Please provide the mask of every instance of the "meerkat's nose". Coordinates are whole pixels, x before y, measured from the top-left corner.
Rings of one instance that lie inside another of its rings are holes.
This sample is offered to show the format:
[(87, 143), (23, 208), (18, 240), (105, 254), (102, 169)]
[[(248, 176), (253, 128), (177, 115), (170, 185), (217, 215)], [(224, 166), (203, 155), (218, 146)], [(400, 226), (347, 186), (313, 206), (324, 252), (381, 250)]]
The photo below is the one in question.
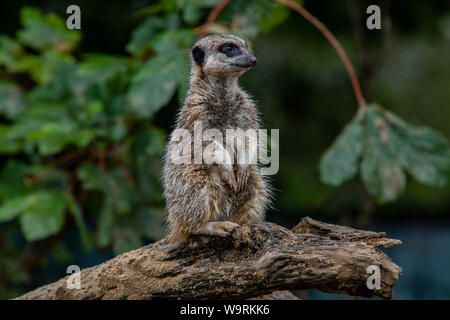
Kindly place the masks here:
[(248, 55), (249, 61), (251, 65), (251, 66), (255, 66), (257, 62), (256, 56), (255, 58), (253, 55), (249, 55), (249, 57)]

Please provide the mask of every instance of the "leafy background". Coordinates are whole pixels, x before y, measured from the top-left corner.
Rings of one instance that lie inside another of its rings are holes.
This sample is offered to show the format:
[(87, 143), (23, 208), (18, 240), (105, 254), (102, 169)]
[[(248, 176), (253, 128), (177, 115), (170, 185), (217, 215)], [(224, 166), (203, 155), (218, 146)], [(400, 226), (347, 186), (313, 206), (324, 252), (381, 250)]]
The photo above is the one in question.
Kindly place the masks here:
[[(189, 69), (188, 52), (217, 0), (117, 1), (43, 1), (2, 2), (0, 13), (0, 298), (10, 298), (64, 276), (67, 265), (76, 264), (84, 269), (117, 255), (164, 237), (164, 204), (161, 198), (160, 168), (164, 145), (187, 88)], [(288, 8), (269, 0), (233, 0), (219, 16), (211, 31), (234, 33), (246, 38), (258, 59), (258, 66), (242, 78), (241, 85), (256, 99), (266, 128), (280, 128), (280, 171), (273, 179), (276, 199), (267, 219), (291, 227), (303, 216), (364, 228), (387, 231), (389, 236), (403, 240), (405, 244), (388, 252), (405, 272), (395, 289), (399, 298), (450, 298), (450, 222), (449, 151), (447, 138), (450, 134), (450, 62), (448, 58), (450, 43), (450, 7), (446, 1), (377, 1), (382, 9), (382, 31), (370, 31), (365, 28), (365, 8), (374, 1), (304, 1), (303, 5), (325, 23), (342, 43), (356, 67), (368, 105), (358, 109), (344, 68), (331, 47), (317, 30)], [(65, 27), (66, 9), (71, 4), (80, 5), (82, 31), (70, 31)], [(305, 298), (347, 298), (310, 291), (297, 293)]]

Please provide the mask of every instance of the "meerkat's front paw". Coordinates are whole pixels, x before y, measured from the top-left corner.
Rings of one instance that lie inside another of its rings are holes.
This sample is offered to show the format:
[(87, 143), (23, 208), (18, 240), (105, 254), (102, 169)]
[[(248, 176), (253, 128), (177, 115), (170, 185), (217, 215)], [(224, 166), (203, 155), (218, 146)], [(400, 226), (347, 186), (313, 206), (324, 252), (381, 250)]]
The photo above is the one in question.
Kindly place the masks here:
[(232, 190), (236, 192), (237, 190), (237, 185), (235, 176), (233, 170), (222, 169), (221, 172), (221, 176), (224, 182), (230, 186)]
[(240, 225), (229, 221), (221, 221), (217, 222), (210, 222), (208, 225), (208, 233), (211, 235), (215, 235), (223, 237), (226, 237), (230, 235), (232, 231), (233, 231), (240, 227)]
[(240, 191), (247, 183), (249, 176), (249, 170), (246, 169), (248, 168), (239, 168), (236, 175), (236, 191)]

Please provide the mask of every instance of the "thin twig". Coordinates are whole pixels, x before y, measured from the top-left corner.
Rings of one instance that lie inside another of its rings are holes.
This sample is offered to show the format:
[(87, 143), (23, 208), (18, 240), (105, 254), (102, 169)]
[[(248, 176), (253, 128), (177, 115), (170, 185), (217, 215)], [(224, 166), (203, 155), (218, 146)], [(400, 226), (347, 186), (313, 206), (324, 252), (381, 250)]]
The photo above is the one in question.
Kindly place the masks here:
[(199, 38), (201, 38), (207, 35), (212, 24), (213, 24), (217, 17), (220, 13), (231, 1), (232, 0), (222, 0), (217, 4), (211, 12), (205, 24), (203, 25), (201, 34), (200, 34)]
[(308, 21), (321, 32), (334, 48), (339, 56), (346, 69), (351, 81), (353, 89), (359, 108), (365, 108), (366, 102), (363, 96), (360, 85), (353, 66), (347, 55), (339, 42), (335, 37), (328, 29), (324, 24), (311, 14), (305, 9), (300, 6), (295, 2), (291, 0), (274, 0), (291, 8), (299, 13), (303, 17)]
[(100, 168), (105, 169), (106, 169), (106, 155), (105, 151), (97, 149), (96, 151), (96, 155)]
[(57, 167), (61, 167), (61, 166), (73, 164), (75, 162), (79, 162), (81, 157), (85, 156), (87, 152), (86, 151), (85, 149), (75, 149), (77, 150), (70, 151), (61, 155), (60, 157), (52, 159), (52, 160), (47, 163), (50, 166)]
[[(359, 108), (365, 108), (366, 102), (363, 96), (360, 84), (355, 72), (353, 65), (342, 47), (340, 43), (324, 24), (306, 10), (300, 6), (295, 2), (291, 0), (274, 0), (289, 7), (296, 11), (320, 31), (335, 49), (346, 69), (352, 85), (353, 89)], [(211, 12), (206, 22), (202, 28), (201, 38), (208, 34), (210, 28), (220, 13), (232, 0), (221, 0), (218, 4)]]

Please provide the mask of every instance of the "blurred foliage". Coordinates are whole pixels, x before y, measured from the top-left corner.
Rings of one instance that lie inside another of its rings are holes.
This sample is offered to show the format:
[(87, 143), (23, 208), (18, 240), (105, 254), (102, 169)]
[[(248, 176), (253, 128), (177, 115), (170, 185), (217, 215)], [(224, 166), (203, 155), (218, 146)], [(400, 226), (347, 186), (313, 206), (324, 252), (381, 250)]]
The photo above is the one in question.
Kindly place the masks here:
[(420, 182), (431, 186), (442, 187), (446, 185), (450, 167), (450, 148), (446, 138), (431, 128), (425, 127), (416, 128), (403, 121), (399, 117), (377, 105), (369, 105), (361, 108), (353, 121), (347, 125), (334, 144), (325, 153), (320, 163), (321, 177), (323, 182), (337, 186), (354, 177), (360, 165), (361, 175), (368, 192), (376, 197), (381, 203), (395, 200), (404, 189), (406, 182), (405, 170)]
[[(372, 223), (384, 221), (404, 223), (411, 220), (448, 221), (448, 211), (450, 207), (449, 184), (441, 189), (425, 184), (412, 175), (405, 165), (401, 164), (402, 174), (397, 176), (409, 182), (395, 195), (397, 202), (383, 199), (383, 193), (373, 190), (374, 197), (370, 198), (361, 173), (361, 156), (354, 164), (355, 179), (340, 180), (341, 188), (331, 188), (319, 183), (323, 178), (315, 167), (326, 159), (324, 151), (331, 146), (350, 119), (355, 118), (356, 105), (347, 76), (336, 54), (320, 33), (297, 15), (270, 34), (259, 36), (254, 45), (260, 66), (243, 78), (243, 85), (257, 98), (266, 127), (280, 128), (280, 170), (274, 181), (276, 191), (276, 209), (280, 212), (271, 212), (269, 218), (291, 225), (296, 224), (299, 215), (308, 215), (321, 219), (368, 228), (367, 222), (360, 224), (360, 216), (367, 213)], [(387, 1), (381, 5), (384, 19), (382, 30), (373, 32), (360, 26), (365, 22), (364, 10), (370, 1), (349, 1), (345, 4), (329, 1), (322, 3), (305, 2), (309, 11), (316, 15), (335, 33), (355, 65), (368, 101), (377, 101), (390, 112), (408, 121), (407, 127), (419, 130), (425, 124), (434, 128), (446, 137), (450, 136), (450, 111), (447, 107), (450, 101), (450, 60), (445, 57), (450, 45), (448, 34), (448, 7), (443, 2), (435, 1), (425, 4), (415, 0), (405, 11), (402, 2)], [(349, 6), (355, 6), (360, 15), (356, 20), (354, 28), (350, 28)], [(450, 178), (448, 168), (438, 171), (441, 182)], [(444, 147), (439, 153), (442, 157), (441, 166), (449, 160)], [(357, 152), (357, 145), (348, 146), (348, 152)], [(351, 170), (352, 166), (350, 161), (344, 164), (344, 169)], [(387, 147), (397, 155), (396, 144)], [(374, 199), (386, 204), (382, 206), (375, 206)], [(385, 28), (391, 23), (392, 29)]]
[[(82, 37), (89, 38), (82, 23), (83, 32), (66, 30), (63, 17), (31, 7), (22, 7), (20, 15), (21, 28), (12, 37), (0, 34), (0, 297), (13, 297), (30, 282), (32, 273), (51, 259), (68, 262), (73, 252), (60, 241), (75, 225), (85, 251), (110, 248), (116, 255), (159, 239), (164, 235), (164, 206), (161, 198), (160, 169), (166, 136), (188, 87), (189, 67), (188, 53), (209, 13), (219, 0), (164, 0), (136, 11), (133, 16), (139, 21), (118, 53), (88, 53), (79, 49), (83, 44)], [(260, 0), (232, 0), (209, 30), (237, 34), (249, 40), (263, 67), (243, 77), (244, 86), (259, 100), (266, 128), (281, 128), (281, 146), (296, 146), (282, 149), (280, 171), (274, 186), (284, 192), (277, 195), (277, 206), (281, 211), (305, 214), (316, 208), (342, 213), (354, 206), (361, 212), (359, 197), (364, 198), (364, 188), (381, 203), (396, 200), (406, 187), (406, 173), (427, 186), (444, 186), (449, 177), (449, 152), (447, 140), (433, 129), (413, 126), (400, 119), (393, 111), (409, 120), (438, 126), (440, 130), (449, 126), (445, 114), (433, 122), (426, 111), (446, 104), (449, 79), (438, 74), (449, 67), (445, 59), (435, 59), (433, 55), (448, 46), (431, 46), (409, 41), (398, 50), (399, 56), (389, 70), (381, 70), (382, 79), (375, 78), (376, 99), (393, 112), (372, 104), (360, 110), (346, 126), (356, 108), (344, 70), (336, 55), (320, 34), (296, 15), (293, 24), (288, 8), (274, 1)], [(408, 203), (412, 198), (427, 205), (438, 204), (445, 206), (447, 198), (437, 191), (413, 183), (407, 195), (398, 202)], [(349, 27), (336, 25), (338, 36), (354, 61), (356, 49), (346, 33)], [(443, 100), (422, 108), (416, 106), (427, 93)], [(311, 10), (320, 13), (336, 12), (337, 4), (330, 3), (331, 10)], [(343, 188), (333, 189), (320, 184), (320, 180), (334, 186), (343, 184)], [(350, 181), (359, 171), (363, 182)], [(419, 70), (408, 77), (411, 64)], [(337, 104), (342, 112), (328, 112)], [(430, 66), (420, 71), (426, 60)], [(112, 18), (109, 27), (118, 25)], [(100, 34), (94, 41), (102, 44)], [(424, 78), (438, 80), (425, 83)], [(305, 136), (297, 134), (300, 127)]]
[[(137, 12), (142, 21), (132, 33), (126, 48), (128, 55), (99, 54), (75, 52), (82, 38), (82, 32), (68, 30), (62, 17), (30, 7), (23, 7), (20, 14), (21, 28), (13, 39), (3, 34), (0, 38), (0, 154), (8, 157), (0, 168), (0, 223), (7, 223), (2, 226), (0, 266), (15, 265), (15, 268), (1, 268), (1, 277), (10, 281), (9, 287), (29, 281), (29, 266), (22, 265), (29, 259), (26, 252), (19, 260), (10, 236), (18, 227), (29, 244), (40, 240), (40, 246), (51, 245), (74, 222), (77, 227), (85, 249), (98, 248), (112, 248), (116, 255), (141, 246), (146, 242), (158, 240), (164, 235), (163, 204), (161, 199), (160, 170), (166, 132), (152, 122), (155, 113), (170, 101), (176, 92), (181, 103), (187, 90), (190, 65), (188, 52), (197, 36), (193, 29), (218, 1), (214, 0), (183, 1), (183, 0), (159, 2)], [(266, 1), (235, 1), (224, 14), (230, 24), (221, 26), (254, 36), (259, 29), (268, 30), (286, 17), (286, 9)], [(272, 12), (276, 13), (273, 19), (266, 19)], [(13, 294), (0, 292), (0, 297)], [(44, 251), (38, 261), (48, 253)]]

